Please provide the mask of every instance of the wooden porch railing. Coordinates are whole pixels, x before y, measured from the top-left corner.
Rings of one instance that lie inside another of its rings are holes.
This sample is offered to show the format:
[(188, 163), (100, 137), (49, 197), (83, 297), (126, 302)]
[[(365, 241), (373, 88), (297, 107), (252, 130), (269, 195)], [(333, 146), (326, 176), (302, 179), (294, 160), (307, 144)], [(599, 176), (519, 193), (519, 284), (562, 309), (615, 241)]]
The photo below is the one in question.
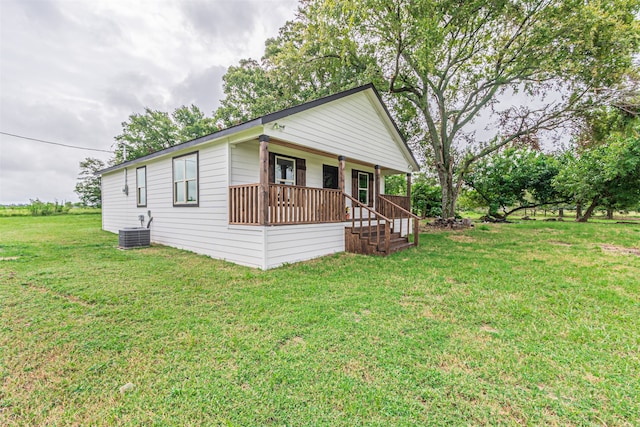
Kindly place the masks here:
[(305, 187), (276, 184), (269, 184), (269, 225), (297, 224), (344, 222), (345, 204), (340, 190)]
[[(380, 195), (378, 199), (378, 210), (391, 219), (392, 223), (391, 228), (393, 232), (398, 232), (402, 236), (403, 228), (403, 223), (405, 219), (407, 222), (407, 235), (409, 232), (409, 224), (413, 218), (413, 225), (414, 245), (417, 246), (419, 242), (419, 217), (412, 213), (407, 209), (395, 203), (390, 199), (393, 197), (404, 197), (402, 196), (394, 196)], [(399, 220), (399, 230), (395, 230), (395, 220)]]
[[(268, 195), (268, 217), (265, 225), (305, 224), (339, 222), (345, 221), (345, 200), (339, 190), (274, 184), (269, 184)], [(254, 184), (229, 186), (229, 224), (260, 225), (259, 208), (259, 199), (260, 184)]]
[[(350, 195), (344, 194), (344, 197), (350, 200), (352, 204), (353, 214), (351, 217), (352, 228), (353, 232), (361, 235), (366, 234), (370, 243), (376, 242), (376, 249), (387, 254), (390, 252), (391, 220), (377, 212), (371, 208), (363, 204)], [(353, 248), (346, 247), (347, 250), (353, 251)], [(346, 242), (347, 246), (350, 244)]]
[(247, 185), (238, 185), (229, 187), (229, 224), (255, 225), (260, 225), (258, 196), (260, 188), (260, 184), (249, 184)]
[[(401, 207), (407, 211), (410, 211), (410, 198), (406, 196), (392, 195), (380, 194), (379, 196), (384, 198), (388, 201), (393, 203)], [(387, 205), (385, 203), (381, 207), (379, 203), (376, 209), (384, 215), (388, 216), (384, 211)]]

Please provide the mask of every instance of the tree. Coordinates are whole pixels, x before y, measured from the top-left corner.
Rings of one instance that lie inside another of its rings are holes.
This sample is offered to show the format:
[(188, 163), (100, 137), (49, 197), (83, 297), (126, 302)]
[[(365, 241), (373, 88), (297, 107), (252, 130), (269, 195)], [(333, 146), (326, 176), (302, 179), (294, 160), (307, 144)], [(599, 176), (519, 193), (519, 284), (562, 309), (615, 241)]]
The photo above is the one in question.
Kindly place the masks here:
[(218, 129), (213, 118), (207, 118), (196, 105), (182, 106), (176, 109), (171, 115), (166, 112), (145, 108), (145, 114), (130, 114), (128, 121), (122, 123), (122, 133), (116, 137), (115, 157), (111, 162), (115, 164), (140, 157), (217, 131)]
[(423, 217), (437, 217), (442, 215), (441, 206), (441, 190), (433, 178), (428, 177), (425, 173), (418, 173), (414, 175), (414, 180), (412, 184), (411, 200), (414, 213)]
[(599, 144), (594, 144), (575, 153), (560, 171), (554, 182), (554, 186), (560, 191), (573, 197), (576, 201), (590, 203), (583, 215), (578, 217), (577, 221), (586, 222), (598, 206), (604, 206), (607, 210), (633, 208), (640, 202), (640, 118), (634, 118), (619, 130), (611, 133)]
[[(225, 97), (215, 115), (217, 120), (223, 122), (227, 127), (283, 109), (373, 81), (380, 73), (370, 56), (357, 56), (354, 50), (347, 55), (347, 62), (343, 61), (345, 56), (325, 51), (324, 41), (317, 38), (317, 23), (302, 10), (296, 20), (288, 22), (280, 29), (278, 37), (265, 40), (265, 53), (260, 62), (253, 59), (242, 59), (237, 66), (231, 66), (223, 78), (223, 86)], [(352, 43), (351, 48), (355, 49), (356, 45)]]
[[(385, 92), (398, 122), (437, 173), (442, 191), (443, 216), (453, 216), (457, 198), (466, 175), (475, 162), (507, 145), (516, 143), (537, 145), (539, 132), (558, 127), (579, 110), (587, 108), (609, 94), (603, 87), (611, 87), (629, 66), (639, 43), (636, 15), (639, 6), (637, 1), (617, 0), (606, 2), (535, 0), (510, 1), (500, 0), (305, 0), (301, 5), (296, 21), (288, 24), (267, 51), (267, 63), (261, 65), (271, 82), (290, 82), (289, 93), (319, 93), (323, 87), (342, 88), (355, 85), (363, 77)], [(488, 123), (486, 138), (477, 141), (473, 126), (480, 119)], [(501, 96), (512, 98), (510, 103), (500, 103)]]
[(75, 187), (75, 191), (78, 195), (82, 204), (86, 206), (97, 207), (101, 207), (101, 184), (100, 177), (95, 174), (100, 170), (105, 168), (104, 161), (94, 158), (89, 157), (80, 162), (80, 172), (77, 183)]
[(559, 173), (560, 161), (552, 155), (548, 155), (525, 148), (509, 148), (493, 153), (478, 161), (465, 177), (465, 183), (472, 188), (481, 196), (489, 210), (488, 215), (502, 219), (519, 210), (552, 204), (554, 205), (566, 203), (569, 199), (561, 195), (552, 185), (554, 177)]
[(406, 195), (407, 186), (407, 182), (405, 176), (399, 175), (389, 175), (384, 177), (384, 184), (385, 194), (392, 195)]

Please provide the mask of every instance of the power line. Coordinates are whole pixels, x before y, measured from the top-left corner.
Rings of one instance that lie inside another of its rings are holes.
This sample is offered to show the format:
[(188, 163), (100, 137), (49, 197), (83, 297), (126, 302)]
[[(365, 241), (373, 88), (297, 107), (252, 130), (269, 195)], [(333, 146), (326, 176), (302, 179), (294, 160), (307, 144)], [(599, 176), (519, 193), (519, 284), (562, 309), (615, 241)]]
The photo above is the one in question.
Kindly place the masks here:
[(76, 149), (92, 151), (111, 153), (113, 153), (113, 151), (106, 150), (93, 148), (84, 147), (65, 144), (44, 140), (27, 137), (10, 133), (0, 131), (0, 134), (33, 141), (54, 145), (59, 146)]

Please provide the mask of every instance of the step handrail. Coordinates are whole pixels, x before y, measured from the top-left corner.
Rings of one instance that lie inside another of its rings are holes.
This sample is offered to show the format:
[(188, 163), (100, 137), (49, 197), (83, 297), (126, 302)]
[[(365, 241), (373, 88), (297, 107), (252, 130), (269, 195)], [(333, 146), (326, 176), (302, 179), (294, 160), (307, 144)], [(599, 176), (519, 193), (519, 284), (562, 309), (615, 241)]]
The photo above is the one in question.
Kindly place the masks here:
[[(407, 214), (408, 218), (414, 218), (414, 245), (417, 246), (419, 241), (419, 223), (420, 217), (414, 214), (408, 210), (386, 198), (384, 195), (377, 196), (386, 203), (390, 204), (401, 212)], [(402, 224), (401, 227), (401, 231), (402, 231)], [(402, 217), (399, 219), (402, 220)]]
[(388, 255), (390, 248), (390, 228), (391, 220), (353, 197), (345, 193), (342, 194), (352, 202), (352, 207), (354, 210), (351, 220), (352, 224), (352, 230), (355, 229), (355, 207), (357, 206), (360, 210), (360, 214), (358, 220), (360, 224), (360, 230), (359, 234), (362, 235), (361, 231), (362, 231), (365, 218), (364, 219), (362, 213), (363, 207), (368, 213), (367, 217), (369, 236), (371, 236), (372, 224), (372, 213), (376, 218), (376, 222), (375, 226), (376, 230), (376, 242), (378, 249), (380, 246), (380, 226), (381, 228), (380, 220), (384, 220), (384, 237), (385, 235), (384, 245), (385, 251)]

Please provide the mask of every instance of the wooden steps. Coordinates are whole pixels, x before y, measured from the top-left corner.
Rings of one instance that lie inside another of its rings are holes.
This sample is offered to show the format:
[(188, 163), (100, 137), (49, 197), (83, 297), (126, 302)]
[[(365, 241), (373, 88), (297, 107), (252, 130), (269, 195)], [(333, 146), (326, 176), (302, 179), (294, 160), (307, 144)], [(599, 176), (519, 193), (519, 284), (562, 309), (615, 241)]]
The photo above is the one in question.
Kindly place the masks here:
[(402, 236), (397, 232), (391, 232), (387, 238), (384, 228), (380, 227), (380, 237), (378, 240), (378, 230), (375, 228), (370, 229), (367, 227), (345, 227), (345, 250), (349, 252), (370, 255), (376, 255), (385, 256), (408, 248), (414, 246), (414, 243), (410, 242), (408, 236)]

